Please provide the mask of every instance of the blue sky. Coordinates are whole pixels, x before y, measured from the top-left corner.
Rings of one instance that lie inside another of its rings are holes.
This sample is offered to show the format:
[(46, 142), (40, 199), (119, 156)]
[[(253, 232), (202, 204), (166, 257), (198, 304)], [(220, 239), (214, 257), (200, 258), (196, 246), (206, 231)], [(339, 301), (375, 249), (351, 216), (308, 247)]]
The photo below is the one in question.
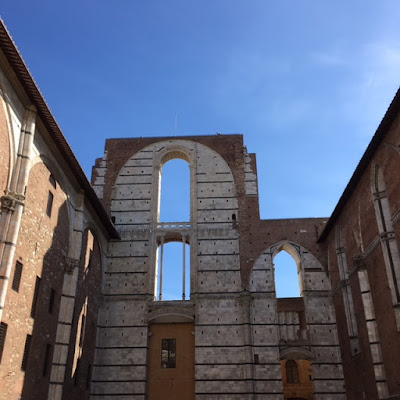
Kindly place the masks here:
[(400, 2), (396, 0), (313, 1), (309, 0), (247, 0), (206, 0), (88, 1), (2, 0), (0, 13), (69, 143), (88, 176), (95, 158), (102, 156), (105, 138), (173, 135), (175, 112), (178, 120), (177, 136), (222, 133), (242, 133), (249, 152), (257, 153), (261, 218), (319, 217), (329, 216), (398, 88), (400, 69)]

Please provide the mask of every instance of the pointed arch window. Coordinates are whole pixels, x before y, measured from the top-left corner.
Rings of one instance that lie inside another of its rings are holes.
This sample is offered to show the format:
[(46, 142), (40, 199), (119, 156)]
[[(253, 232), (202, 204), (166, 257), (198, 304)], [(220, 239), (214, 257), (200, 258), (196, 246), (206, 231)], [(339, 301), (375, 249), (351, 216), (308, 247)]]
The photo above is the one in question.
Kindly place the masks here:
[(384, 259), (387, 271), (387, 274), (394, 304), (400, 303), (400, 262), (399, 253), (394, 235), (389, 203), (386, 192), (386, 187), (382, 169), (379, 165), (375, 165), (373, 173), (372, 190), (374, 204), (378, 228), (381, 238), (382, 248), (385, 255)]
[(275, 284), (276, 296), (281, 298), (288, 297), (300, 297), (300, 288), (297, 265), (293, 257), (286, 251), (282, 249), (274, 258)]
[(398, 332), (400, 330), (400, 308), (397, 306), (400, 302), (400, 256), (394, 231), (391, 216), (389, 202), (387, 195), (383, 172), (379, 165), (376, 164), (373, 168), (372, 173), (372, 178), (371, 187), (375, 211), (378, 228), (380, 237), (387, 277), (392, 299), (392, 303), (395, 307), (394, 310)]

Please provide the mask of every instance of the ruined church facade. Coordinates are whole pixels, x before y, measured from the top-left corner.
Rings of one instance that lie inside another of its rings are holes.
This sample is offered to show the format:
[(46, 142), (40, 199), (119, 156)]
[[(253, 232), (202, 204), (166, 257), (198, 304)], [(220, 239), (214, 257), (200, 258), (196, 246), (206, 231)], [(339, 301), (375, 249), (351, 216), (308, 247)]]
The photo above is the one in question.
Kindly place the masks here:
[[(0, 399), (182, 399), (187, 400), (286, 399), (351, 399), (399, 399), (400, 321), (399, 307), (400, 261), (398, 244), (400, 199), (398, 180), (400, 129), (400, 95), (397, 94), (330, 218), (260, 220), (255, 154), (248, 153), (241, 135), (224, 135), (119, 139), (106, 140), (104, 156), (95, 161), (91, 184), (87, 180), (2, 23), (0, 27), (0, 178), (1, 202), (0, 241)], [(190, 217), (185, 221), (160, 221), (160, 182), (163, 165), (173, 159), (184, 160), (190, 172)], [(274, 258), (281, 251), (287, 251), (296, 262), (301, 297), (276, 298)], [(165, 299), (164, 249), (173, 241), (182, 244), (177, 276), (182, 293), (174, 300)]]
[[(315, 219), (276, 221), (262, 221), (259, 217), (255, 154), (247, 154), (242, 135), (216, 135), (178, 138), (120, 139), (107, 141), (104, 159), (98, 160), (94, 169), (93, 186), (113, 219), (122, 240), (111, 243), (104, 280), (104, 301), (100, 311), (97, 355), (92, 386), (94, 395), (106, 394), (112, 386), (117, 393), (125, 393), (140, 398), (158, 399), (170, 389), (172, 378), (177, 386), (188, 388), (181, 398), (220, 399), (283, 398), (281, 360), (313, 360), (312, 370), (313, 398), (344, 398), (344, 382), (329, 280), (318, 257), (320, 252), (316, 243), (318, 232), (323, 230), (325, 220)], [(160, 178), (163, 164), (174, 157), (187, 161), (190, 171), (190, 221), (159, 221)], [(160, 282), (163, 272), (163, 246), (170, 241), (188, 243), (190, 250), (190, 293), (185, 293), (185, 300), (163, 301)], [(287, 250), (297, 261), (302, 297), (283, 304), (275, 295), (273, 258), (282, 249)], [(171, 336), (176, 339), (176, 368), (162, 368), (160, 344)], [(184, 360), (187, 354), (195, 354), (190, 360)], [(184, 374), (177, 366), (183, 362)], [(175, 398), (172, 391), (167, 398)], [(126, 375), (127, 382), (120, 381)], [(189, 347), (180, 346), (181, 341)]]

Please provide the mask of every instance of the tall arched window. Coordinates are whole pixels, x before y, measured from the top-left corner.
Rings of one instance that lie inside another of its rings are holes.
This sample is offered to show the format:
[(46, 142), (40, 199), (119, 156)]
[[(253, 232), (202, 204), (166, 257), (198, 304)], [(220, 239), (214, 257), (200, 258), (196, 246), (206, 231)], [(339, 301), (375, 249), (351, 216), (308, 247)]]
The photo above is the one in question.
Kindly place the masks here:
[(160, 174), (158, 221), (158, 228), (160, 232), (156, 261), (155, 288), (154, 299), (159, 300), (185, 300), (190, 298), (190, 211), (191, 207), (190, 190), (190, 170), (186, 155), (177, 151), (166, 154), (162, 160)]
[(166, 162), (163, 166), (160, 173), (161, 186), (160, 189), (160, 207), (159, 222), (181, 222), (190, 221), (190, 171), (188, 162), (181, 159), (173, 159)]
[(376, 216), (378, 227), (381, 238), (382, 248), (385, 255), (384, 259), (386, 264), (387, 274), (392, 295), (393, 304), (397, 304), (400, 303), (400, 259), (395, 237), (394, 235), (389, 203), (387, 196), (383, 173), (381, 168), (377, 165), (374, 166), (372, 181), (372, 191)]
[(300, 297), (300, 293), (299, 280), (296, 263), (292, 256), (284, 250), (281, 250), (275, 257), (273, 261), (274, 262), (275, 276), (275, 284), (276, 296), (280, 298), (291, 297)]

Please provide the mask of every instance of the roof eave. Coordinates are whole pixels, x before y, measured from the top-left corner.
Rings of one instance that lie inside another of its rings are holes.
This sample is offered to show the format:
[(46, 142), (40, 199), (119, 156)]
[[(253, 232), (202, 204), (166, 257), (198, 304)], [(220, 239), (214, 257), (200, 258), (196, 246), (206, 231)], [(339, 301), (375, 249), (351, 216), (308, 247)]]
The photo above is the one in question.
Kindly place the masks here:
[(317, 241), (319, 243), (323, 242), (327, 237), (332, 228), (339, 217), (347, 201), (353, 192), (379, 146), (389, 130), (400, 111), (400, 87), (397, 92), (383, 118), (374, 135), (356, 168), (337, 204), (325, 227)]
[(64, 136), (49, 109), (34, 80), (24, 62), (19, 52), (6, 28), (4, 22), (0, 19), (0, 46), (4, 53), (10, 65), (13, 69), (28, 97), (31, 103), (36, 106), (38, 115), (49, 132), (57, 148), (64, 159), (71, 169), (79, 185), (98, 216), (110, 238), (115, 239), (119, 239), (119, 235), (106, 212), (101, 202), (94, 191)]

